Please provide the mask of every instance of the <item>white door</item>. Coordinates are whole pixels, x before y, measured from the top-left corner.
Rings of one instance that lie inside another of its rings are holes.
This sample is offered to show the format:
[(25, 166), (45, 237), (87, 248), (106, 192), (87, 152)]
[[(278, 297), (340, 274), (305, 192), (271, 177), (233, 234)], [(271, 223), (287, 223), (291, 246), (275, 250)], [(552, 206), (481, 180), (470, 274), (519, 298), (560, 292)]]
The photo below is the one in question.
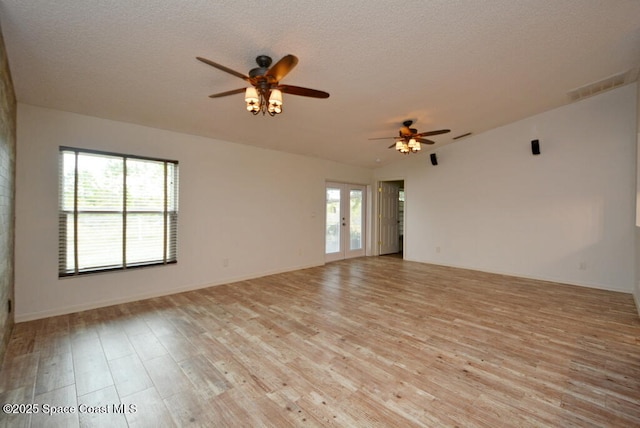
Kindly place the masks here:
[(399, 226), (400, 221), (399, 216), (399, 184), (391, 182), (381, 182), (378, 189), (379, 201), (379, 255), (398, 253), (400, 251)]
[(341, 183), (328, 183), (326, 185), (325, 257), (326, 262), (365, 255), (365, 200), (366, 190), (365, 186)]

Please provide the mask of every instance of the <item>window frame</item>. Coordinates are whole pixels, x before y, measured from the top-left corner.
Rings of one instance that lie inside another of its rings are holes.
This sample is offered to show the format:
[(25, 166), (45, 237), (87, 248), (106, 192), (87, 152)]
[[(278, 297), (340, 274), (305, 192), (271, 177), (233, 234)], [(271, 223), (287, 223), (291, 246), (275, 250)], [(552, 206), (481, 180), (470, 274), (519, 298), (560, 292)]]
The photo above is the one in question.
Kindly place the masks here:
[[(76, 277), (83, 275), (126, 270), (147, 267), (177, 264), (177, 249), (179, 198), (179, 161), (146, 156), (126, 154), (67, 146), (60, 146), (58, 153), (58, 184), (59, 188), (58, 203), (58, 223), (59, 227), (58, 250), (58, 278)], [(78, 210), (78, 157), (82, 154), (119, 158), (123, 161), (123, 168), (121, 180), (123, 186), (122, 203), (122, 211), (86, 210)], [(113, 213), (122, 215), (122, 229), (120, 235), (122, 239), (122, 258), (120, 264), (113, 266), (99, 266), (79, 268), (78, 263), (78, 222), (79, 214), (93, 212), (99, 214)], [(126, 167), (128, 159), (164, 163), (163, 207), (162, 211), (136, 210), (127, 210), (127, 171)], [(137, 262), (130, 262), (127, 258), (127, 217), (131, 214), (148, 214), (157, 213), (162, 214), (163, 230), (162, 259)], [(64, 154), (72, 152), (75, 156), (73, 194), (73, 210), (64, 210), (63, 201), (65, 197), (63, 164)], [(68, 252), (68, 214), (73, 216), (73, 244), (74, 260), (73, 267), (69, 268), (66, 263)], [(173, 165), (173, 177), (169, 176), (169, 164)], [(170, 192), (173, 196), (173, 206), (169, 208)]]

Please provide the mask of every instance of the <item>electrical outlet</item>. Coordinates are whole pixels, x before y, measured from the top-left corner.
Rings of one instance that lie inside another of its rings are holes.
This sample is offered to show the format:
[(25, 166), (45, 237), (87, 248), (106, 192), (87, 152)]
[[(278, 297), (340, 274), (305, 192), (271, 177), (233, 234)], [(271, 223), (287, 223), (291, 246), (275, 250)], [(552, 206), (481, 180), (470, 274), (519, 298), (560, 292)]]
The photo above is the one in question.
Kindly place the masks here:
[(228, 267), (229, 265), (229, 260), (228, 258), (224, 258), (223, 261), (223, 267)]
[(581, 263), (580, 261), (579, 268), (581, 270), (586, 270), (587, 268), (587, 263), (583, 261)]
[(440, 253), (441, 252), (441, 248), (442, 247), (438, 246), (436, 248), (436, 253)]

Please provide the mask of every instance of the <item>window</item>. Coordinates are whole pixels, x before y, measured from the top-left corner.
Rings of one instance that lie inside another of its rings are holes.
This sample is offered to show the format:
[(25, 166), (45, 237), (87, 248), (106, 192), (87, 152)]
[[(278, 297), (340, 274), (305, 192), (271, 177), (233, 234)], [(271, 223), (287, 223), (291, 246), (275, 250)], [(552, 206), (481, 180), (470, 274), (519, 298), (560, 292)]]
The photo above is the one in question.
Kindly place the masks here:
[(70, 276), (87, 273), (161, 264), (176, 263), (178, 200), (178, 162), (99, 152), (66, 147), (61, 147), (59, 175), (60, 194), (59, 209), (59, 277)]

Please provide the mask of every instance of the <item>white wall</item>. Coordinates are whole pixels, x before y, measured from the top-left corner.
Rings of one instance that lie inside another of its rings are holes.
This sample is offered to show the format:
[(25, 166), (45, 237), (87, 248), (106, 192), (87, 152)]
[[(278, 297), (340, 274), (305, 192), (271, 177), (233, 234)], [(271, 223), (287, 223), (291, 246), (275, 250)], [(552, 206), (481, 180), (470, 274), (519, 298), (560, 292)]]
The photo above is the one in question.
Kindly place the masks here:
[[(324, 260), (324, 184), (326, 179), (365, 184), (375, 180), (406, 179), (406, 259), (631, 292), (640, 300), (640, 284), (635, 273), (636, 251), (640, 257), (640, 229), (635, 229), (636, 145), (640, 139), (636, 125), (636, 85), (630, 85), (451, 144), (437, 150), (439, 165), (432, 167), (427, 153), (403, 157), (396, 163), (373, 172), (331, 162), (20, 104), (18, 108), (18, 140), (16, 174), (16, 252), (15, 256), (16, 322), (321, 264)], [(65, 145), (179, 160), (180, 168), (179, 261), (177, 265), (62, 279), (57, 279), (58, 146)], [(531, 156), (531, 139), (540, 139), (542, 155)]]
[[(635, 273), (636, 100), (636, 84), (624, 87), (447, 145), (437, 150), (439, 165), (432, 167), (427, 153), (407, 157), (395, 164), (375, 171), (376, 180), (404, 178), (406, 194), (406, 259), (629, 292), (633, 292)], [(540, 139), (541, 155), (532, 156), (530, 143), (532, 139)]]
[[(326, 179), (366, 184), (371, 181), (372, 171), (326, 161), (188, 135), (20, 104), (18, 108), (17, 147), (15, 280), (16, 298), (16, 320), (21, 321), (96, 307), (315, 265), (324, 264), (324, 200)], [(178, 264), (174, 265), (61, 279), (57, 277), (58, 230), (57, 219), (58, 193), (58, 148), (62, 145), (178, 160), (180, 164), (180, 198)], [(224, 266), (223, 259), (228, 259), (228, 267)]]

